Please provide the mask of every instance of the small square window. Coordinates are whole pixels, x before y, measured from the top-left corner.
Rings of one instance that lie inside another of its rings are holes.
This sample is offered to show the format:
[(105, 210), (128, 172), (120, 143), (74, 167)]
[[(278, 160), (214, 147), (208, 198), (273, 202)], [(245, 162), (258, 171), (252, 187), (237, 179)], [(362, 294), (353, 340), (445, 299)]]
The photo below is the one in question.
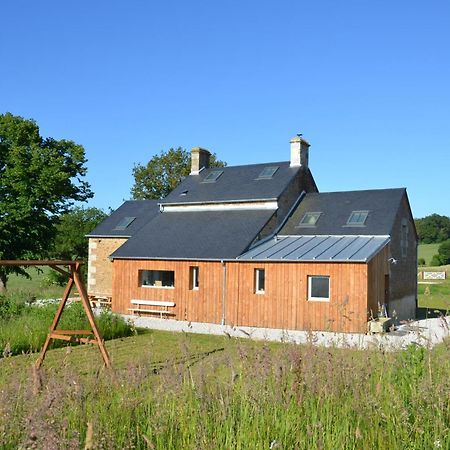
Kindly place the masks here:
[(308, 276), (308, 300), (313, 301), (330, 301), (330, 280), (329, 276)]
[(348, 226), (364, 226), (366, 220), (368, 216), (369, 211), (352, 211), (348, 220), (347, 223)]
[(125, 217), (121, 219), (114, 229), (115, 230), (124, 230), (137, 218), (135, 217)]
[(305, 213), (300, 222), (298, 226), (301, 227), (314, 227), (317, 223), (322, 213), (320, 212), (308, 212), (306, 213)]
[(224, 170), (214, 170), (209, 173), (206, 176), (203, 180), (202, 182), (207, 183), (211, 183), (216, 182), (218, 178), (222, 175), (223, 171)]
[(189, 287), (190, 290), (198, 290), (199, 288), (199, 267), (197, 266), (190, 266), (189, 271), (190, 286)]
[(255, 289), (254, 289), (256, 294), (264, 294), (265, 290), (265, 270), (263, 269), (255, 269), (254, 271)]
[(271, 179), (273, 176), (277, 171), (279, 167), (277, 166), (268, 166), (270, 167), (265, 167), (259, 174), (257, 179)]

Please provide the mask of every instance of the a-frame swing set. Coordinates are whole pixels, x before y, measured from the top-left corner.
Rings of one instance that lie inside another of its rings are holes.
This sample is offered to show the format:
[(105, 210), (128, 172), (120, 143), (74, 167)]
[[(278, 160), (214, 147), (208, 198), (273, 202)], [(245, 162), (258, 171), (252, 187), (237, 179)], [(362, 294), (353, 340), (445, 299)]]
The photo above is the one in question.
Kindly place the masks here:
[[(109, 356), (98, 328), (95, 319), (88, 297), (86, 289), (80, 274), (81, 262), (77, 261), (49, 260), (0, 260), (0, 266), (47, 266), (68, 277), (68, 281), (61, 300), (40, 355), (36, 363), (36, 368), (40, 368), (43, 362), (52, 339), (57, 339), (72, 342), (90, 343), (98, 346), (105, 365), (106, 367), (110, 368), (111, 364)], [(75, 284), (79, 293), (81, 302), (89, 322), (91, 330), (65, 330), (57, 329), (59, 321), (72, 289)], [(63, 267), (70, 269), (66, 271)]]

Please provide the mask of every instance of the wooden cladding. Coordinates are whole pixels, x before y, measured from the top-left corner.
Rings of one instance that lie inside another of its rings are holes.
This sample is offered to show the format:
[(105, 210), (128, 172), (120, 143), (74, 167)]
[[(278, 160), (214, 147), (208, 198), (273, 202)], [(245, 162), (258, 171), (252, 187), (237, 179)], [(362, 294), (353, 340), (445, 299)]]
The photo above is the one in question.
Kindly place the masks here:
[[(384, 292), (385, 256), (383, 251), (369, 265), (362, 263), (318, 263), (273, 262), (264, 264), (249, 262), (216, 262), (186, 261), (114, 260), (113, 297), (113, 311), (126, 314), (132, 299), (175, 302), (172, 317), (178, 320), (233, 325), (298, 330), (322, 330), (326, 331), (365, 332), (370, 302), (371, 309)], [(140, 287), (139, 272), (145, 270), (174, 271), (175, 279), (174, 288)], [(329, 277), (329, 301), (308, 301), (308, 276)], [(255, 292), (255, 269), (264, 270), (264, 292)], [(192, 267), (196, 267), (201, 276), (198, 289), (192, 289)], [(372, 286), (369, 293), (369, 273)]]

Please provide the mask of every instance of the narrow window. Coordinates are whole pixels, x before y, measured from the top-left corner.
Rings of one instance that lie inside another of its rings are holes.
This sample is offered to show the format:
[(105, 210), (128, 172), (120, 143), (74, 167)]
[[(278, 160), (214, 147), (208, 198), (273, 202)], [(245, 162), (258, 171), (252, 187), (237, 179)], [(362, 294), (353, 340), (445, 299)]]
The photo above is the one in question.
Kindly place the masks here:
[(330, 301), (330, 280), (329, 276), (308, 276), (308, 300), (313, 301)]
[(300, 221), (299, 225), (297, 226), (302, 227), (314, 227), (319, 219), (321, 214), (321, 212), (306, 212)]
[(406, 259), (407, 255), (408, 245), (408, 226), (407, 219), (403, 217), (401, 225), (401, 251), (402, 259)]
[(368, 216), (369, 211), (352, 211), (347, 222), (347, 226), (364, 226), (366, 220)]
[(258, 294), (264, 294), (265, 290), (265, 270), (263, 269), (255, 269), (254, 273), (255, 287), (255, 293)]
[(174, 271), (156, 270), (139, 270), (140, 285), (144, 287), (153, 287), (174, 288)]
[(189, 270), (190, 272), (189, 279), (190, 277), (190, 290), (198, 290), (199, 288), (199, 267), (197, 266), (190, 266)]

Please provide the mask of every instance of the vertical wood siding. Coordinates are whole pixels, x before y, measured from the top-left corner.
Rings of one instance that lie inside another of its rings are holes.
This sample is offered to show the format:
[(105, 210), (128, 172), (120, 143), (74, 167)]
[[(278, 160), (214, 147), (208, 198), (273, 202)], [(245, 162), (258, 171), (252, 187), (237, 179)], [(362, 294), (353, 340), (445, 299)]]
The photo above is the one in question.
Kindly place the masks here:
[[(385, 255), (380, 255), (369, 265), (362, 263), (284, 263), (226, 262), (226, 287), (225, 306), (223, 300), (224, 266), (219, 262), (173, 261), (150, 261), (114, 260), (113, 299), (113, 311), (127, 314), (131, 299), (174, 301), (176, 305), (173, 309), (174, 319), (221, 324), (223, 305), (224, 307), (226, 325), (249, 326), (301, 330), (315, 330), (355, 332), (365, 332), (368, 315), (368, 300), (372, 308), (384, 289), (384, 265)], [(139, 287), (139, 270), (175, 270), (175, 285), (174, 289)], [(308, 275), (322, 275), (330, 277), (330, 302), (308, 301)], [(254, 289), (254, 272), (256, 268), (265, 269), (265, 294), (255, 294)], [(189, 290), (189, 266), (199, 266), (199, 290)], [(371, 288), (369, 293), (369, 276)]]

